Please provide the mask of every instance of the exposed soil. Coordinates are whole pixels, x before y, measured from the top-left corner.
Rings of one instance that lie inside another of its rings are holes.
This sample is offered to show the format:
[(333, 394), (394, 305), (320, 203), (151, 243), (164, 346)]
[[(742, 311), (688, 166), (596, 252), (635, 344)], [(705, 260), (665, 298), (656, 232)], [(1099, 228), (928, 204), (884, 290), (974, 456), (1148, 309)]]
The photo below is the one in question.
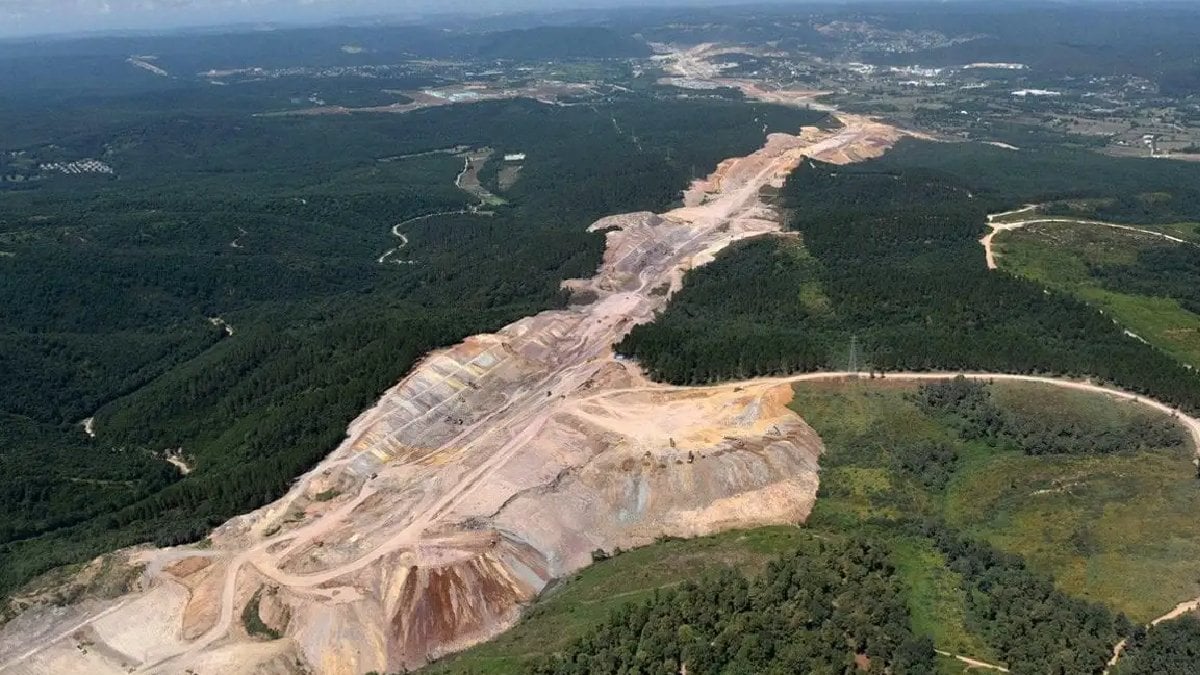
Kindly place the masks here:
[[(122, 653), (140, 672), (177, 671), (202, 665), (217, 673), (251, 669), (253, 656), (276, 660), (281, 652), (244, 647), (236, 627), (244, 605), (263, 582), (279, 589), (275, 597), (289, 618), (281, 648), (321, 673), (395, 670), (477, 642), (504, 630), (549, 581), (590, 563), (592, 549), (646, 545), (662, 535), (693, 536), (735, 527), (802, 521), (815, 499), (820, 441), (787, 407), (791, 387), (775, 381), (695, 391), (647, 383), (634, 365), (615, 359), (610, 346), (665, 306), (687, 269), (706, 263), (733, 241), (780, 230), (782, 217), (758, 197), (764, 185), (777, 186), (805, 156), (835, 161), (881, 153), (902, 134), (889, 126), (848, 115), (839, 130), (806, 129), (799, 135), (773, 134), (758, 153), (722, 163), (719, 174), (691, 186), (685, 206), (662, 215), (638, 213), (602, 219), (592, 229), (608, 233), (605, 260), (595, 277), (566, 284), (589, 303), (537, 315), (430, 355), (351, 426), (346, 442), (277, 502), (218, 528), (209, 550), (171, 549), (146, 554), (148, 590), (87, 611), (65, 624), (47, 613), (29, 613), (29, 623), (70, 628), (33, 635), (7, 627), (0, 638), (24, 636), (19, 652), (0, 647), (0, 672), (121, 671), (120, 663), (93, 663), (109, 653)], [(81, 656), (68, 637), (85, 625), (100, 648)], [(215, 561), (194, 572), (162, 564), (187, 558), (189, 552)]]
[(968, 657), (940, 650), (935, 650), (937, 654), (953, 658), (958, 661), (965, 664), (971, 668), (976, 668), (988, 670), (992, 670), (1002, 672), (1010, 672), (1008, 668), (1002, 666), (981, 661)]
[(178, 469), (181, 475), (187, 475), (191, 473), (192, 467), (185, 461), (182, 448), (178, 448), (170, 450), (165, 453), (165, 460)]
[[(608, 240), (603, 262), (594, 277), (565, 283), (582, 302), (567, 309), (544, 312), (429, 355), (350, 426), (346, 440), (278, 501), (221, 525), (204, 545), (147, 551), (139, 555), (145, 589), (112, 600), (32, 609), (0, 629), (0, 673), (281, 672), (355, 673), (399, 670), (492, 637), (517, 621), (521, 608), (551, 581), (590, 564), (592, 550), (647, 545), (660, 536), (697, 536), (731, 528), (804, 521), (815, 499), (821, 439), (787, 407), (795, 381), (845, 377), (847, 373), (821, 373), (688, 389), (647, 382), (635, 364), (615, 358), (610, 346), (664, 308), (686, 273), (737, 240), (780, 231), (783, 217), (760, 198), (764, 187), (778, 187), (805, 157), (843, 163), (880, 155), (903, 133), (864, 116), (840, 115), (843, 128), (771, 135), (757, 153), (723, 162), (714, 174), (690, 186), (682, 207), (663, 214), (635, 213), (604, 218), (591, 226)], [(264, 585), (273, 588), (271, 612), (285, 638), (261, 643), (249, 637), (238, 622), (246, 605)], [(1169, 413), (1166, 405), (1083, 382), (1015, 375), (968, 374), (972, 377), (1036, 381), (1134, 399)], [(935, 379), (946, 374), (899, 373), (887, 379)], [(82, 654), (73, 636), (82, 630), (94, 647)], [(1180, 415), (1199, 446), (1200, 422)]]
[(501, 168), (498, 174), (498, 183), (499, 187), (502, 191), (506, 191), (514, 186), (519, 178), (523, 166), (510, 164)]

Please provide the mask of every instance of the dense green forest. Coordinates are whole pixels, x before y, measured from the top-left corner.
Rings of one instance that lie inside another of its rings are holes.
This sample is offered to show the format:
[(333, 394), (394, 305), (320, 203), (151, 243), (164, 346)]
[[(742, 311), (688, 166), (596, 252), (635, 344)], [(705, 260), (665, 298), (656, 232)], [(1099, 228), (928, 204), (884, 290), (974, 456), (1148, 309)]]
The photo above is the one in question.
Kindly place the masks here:
[(857, 671), (919, 675), (933, 671), (935, 655), (930, 638), (913, 634), (897, 576), (885, 550), (867, 541), (853, 541), (785, 555), (753, 581), (732, 570), (698, 581), (684, 581), (679, 587), (659, 592), (643, 604), (621, 607), (593, 632), (534, 669), (536, 673), (586, 674), (639, 672), (673, 675), (685, 668), (688, 673), (841, 673)]
[(1200, 315), (1200, 256), (1195, 248), (1184, 246), (1159, 246), (1146, 248), (1139, 251), (1134, 261), (1127, 263), (1089, 264), (1089, 272), (1098, 279), (1102, 287), (1121, 292), (1129, 292), (1154, 297), (1175, 298), (1185, 310)]
[[(981, 146), (905, 141), (879, 160), (844, 168), (807, 161), (790, 176), (781, 202), (801, 240), (773, 239), (747, 242), (724, 253), (715, 263), (689, 273), (683, 290), (654, 323), (636, 327), (618, 349), (642, 361), (654, 376), (675, 383), (695, 383), (808, 370), (846, 368), (850, 336), (857, 335), (864, 355), (859, 366), (885, 370), (976, 369), (1000, 372), (1044, 372), (1094, 376), (1193, 410), (1200, 410), (1200, 378), (1161, 352), (1124, 334), (1122, 328), (1083, 302), (1065, 294), (1048, 292), (1032, 282), (986, 268), (979, 239), (986, 230), (985, 215), (1024, 203), (1056, 198), (1165, 193), (1149, 217), (1167, 221), (1200, 217), (1200, 202), (1195, 193), (1200, 167), (1149, 160), (1119, 160), (1081, 152), (1053, 150), (1018, 154)], [(1194, 262), (1194, 248), (1175, 254)], [(1122, 211), (1104, 214), (1121, 220)]]
[[(227, 111), (178, 112), (175, 100), (142, 94), (110, 103), (121, 110), (146, 106), (135, 122), (82, 110), (54, 144), (58, 152), (105, 157), (116, 178), (64, 177), (0, 193), (0, 319), (0, 369), (10, 384), (0, 396), (0, 593), (42, 571), (140, 541), (173, 544), (196, 539), (218, 522), (270, 500), (342, 439), (347, 423), (428, 350), (563, 303), (561, 279), (592, 274), (602, 250), (602, 237), (584, 232), (591, 221), (608, 213), (667, 208), (694, 175), (762, 144), (764, 121), (773, 129), (793, 129), (821, 118), (815, 113), (734, 102), (659, 100), (637, 94), (599, 106), (560, 107), (518, 100), (448, 107), (401, 115), (265, 119)], [(428, 151), (459, 145), (528, 154), (520, 179), (490, 213), (460, 213), (473, 199), (453, 185), (463, 159)], [(178, 448), (193, 472), (183, 477), (162, 458)], [(400, 243), (390, 230), (399, 222), (409, 244), (381, 263), (380, 256)], [(95, 416), (96, 439), (85, 436), (80, 421)]]
[(1133, 628), (1124, 616), (1115, 616), (1103, 605), (1071, 597), (1056, 588), (1052, 579), (1029, 570), (1019, 557), (997, 551), (988, 544), (960, 536), (943, 526), (925, 523), (922, 531), (946, 557), (949, 569), (962, 577), (966, 592), (968, 616), (995, 652), (1002, 655), (1012, 672), (1033, 675), (1039, 673), (1101, 673), (1111, 654), (1113, 645)]

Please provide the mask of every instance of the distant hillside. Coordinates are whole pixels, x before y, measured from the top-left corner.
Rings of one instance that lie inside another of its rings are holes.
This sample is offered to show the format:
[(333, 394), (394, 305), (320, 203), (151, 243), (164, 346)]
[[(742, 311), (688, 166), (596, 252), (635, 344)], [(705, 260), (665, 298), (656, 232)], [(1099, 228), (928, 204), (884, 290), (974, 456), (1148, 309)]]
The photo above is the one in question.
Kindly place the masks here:
[(642, 41), (607, 28), (590, 26), (570, 27), (548, 26), (528, 29), (500, 31), (479, 35), (470, 49), (472, 55), (481, 58), (517, 60), (538, 60), (588, 58), (626, 58), (649, 57), (651, 49)]
[(493, 31), (445, 31), (425, 26), (374, 26), (305, 28), (263, 32), (199, 33), (121, 37), (109, 36), (39, 42), (25, 41), (0, 41), (0, 90), (78, 91), (82, 83), (99, 82), (102, 93), (172, 88), (179, 84), (169, 79), (146, 78), (146, 73), (125, 63), (130, 54), (154, 55), (154, 62), (172, 75), (184, 78), (213, 69), (309, 67), (352, 67), (401, 63), (413, 58), (536, 61), (648, 57), (652, 53), (646, 43), (623, 32), (599, 26), (554, 26)]

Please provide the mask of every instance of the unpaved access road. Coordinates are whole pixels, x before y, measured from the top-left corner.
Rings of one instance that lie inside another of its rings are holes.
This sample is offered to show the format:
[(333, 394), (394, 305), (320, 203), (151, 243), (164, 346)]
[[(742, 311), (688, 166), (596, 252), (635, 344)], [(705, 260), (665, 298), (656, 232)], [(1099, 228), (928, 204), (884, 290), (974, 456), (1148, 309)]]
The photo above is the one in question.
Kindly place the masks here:
[[(1194, 451), (1200, 458), (1200, 420), (1164, 403), (1151, 398), (1111, 386), (1095, 384), (1087, 380), (1077, 380), (1059, 377), (974, 371), (944, 371), (940, 372), (887, 372), (883, 380), (900, 381), (934, 381), (950, 379), (960, 376), (969, 379), (985, 381), (1013, 381), (1033, 383), (1109, 396), (1117, 399), (1135, 402), (1173, 417), (1184, 427), (1192, 441)], [(816, 381), (838, 381), (862, 375), (845, 371), (827, 371), (742, 381), (736, 384), (747, 387), (770, 384), (791, 384)], [(719, 385), (708, 385), (682, 388), (698, 391), (727, 387), (728, 383)], [(645, 387), (606, 391), (595, 396), (603, 396), (621, 392), (631, 392), (645, 389)]]
[(955, 654), (941, 650), (934, 650), (937, 654), (955, 659), (965, 664), (971, 668), (978, 668), (997, 671), (1006, 673), (1011, 671), (1007, 668), (1002, 666), (981, 661), (961, 655)]
[(456, 176), (454, 182), (455, 186), (473, 196), (478, 202), (464, 209), (436, 212), (410, 218), (394, 225), (391, 230), (392, 234), (401, 240), (399, 245), (387, 250), (377, 259), (377, 263), (414, 264), (415, 260), (390, 260), (391, 256), (408, 245), (409, 239), (400, 230), (403, 226), (420, 221), (444, 216), (472, 214), (490, 216), (492, 212), (480, 210), (489, 200), (497, 198), (478, 182), (478, 172), (494, 151), (488, 147), (478, 150), (460, 153), (464, 158), (464, 167)]
[[(1094, 384), (1090, 382), (1056, 377), (1015, 374), (979, 372), (896, 372), (886, 374), (886, 380), (899, 381), (932, 381), (949, 379), (960, 375), (969, 379), (1028, 382), (1108, 396), (1118, 399), (1134, 402), (1171, 416), (1181, 424), (1190, 436), (1194, 452), (1200, 459), (1200, 420), (1166, 404), (1151, 398), (1114, 387)], [(811, 373), (773, 378), (765, 378), (743, 382), (741, 386), (749, 386), (773, 383), (786, 383), (791, 384), (818, 381), (836, 381), (860, 374), (844, 372)], [(1180, 602), (1170, 611), (1150, 622), (1151, 626), (1200, 610), (1200, 597)], [(1008, 672), (1008, 668), (939, 650), (939, 654), (954, 658), (972, 667)], [(1106, 674), (1119, 660), (1127, 643), (1122, 639), (1115, 647), (1107, 668)], [(610, 391), (596, 396), (610, 396), (618, 392)], [(693, 387), (698, 390), (711, 389), (714, 387)]]
[[(1200, 608), (1200, 597), (1194, 599), (1185, 601), (1178, 604), (1170, 611), (1161, 616), (1154, 619), (1150, 622), (1149, 626), (1153, 627), (1163, 622), (1173, 620), (1190, 613), (1197, 612)], [(1113, 654), (1104, 671), (1106, 675), (1118, 662), (1123, 655), (1127, 643), (1127, 639), (1122, 639), (1114, 648)]]
[(1104, 227), (1151, 236), (1175, 243), (1196, 246), (1195, 242), (1190, 241), (1161, 232), (1127, 225), (1094, 220), (1065, 217), (1045, 216), (1033, 217), (1016, 220), (1000, 220), (1005, 217), (1025, 213), (1036, 214), (1037, 205), (1028, 205), (1019, 209), (996, 214), (989, 215), (987, 219), (989, 231), (980, 241), (985, 250), (987, 268), (993, 270), (998, 268), (994, 247), (994, 239), (1001, 232), (1016, 230), (1030, 225), (1042, 224), (1083, 225)]

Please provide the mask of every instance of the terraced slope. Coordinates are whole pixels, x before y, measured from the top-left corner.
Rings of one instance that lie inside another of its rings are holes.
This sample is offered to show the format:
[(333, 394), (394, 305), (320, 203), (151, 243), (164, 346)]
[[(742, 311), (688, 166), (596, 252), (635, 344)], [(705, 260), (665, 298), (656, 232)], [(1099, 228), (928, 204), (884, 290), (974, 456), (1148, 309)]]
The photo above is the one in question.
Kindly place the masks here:
[(841, 129), (772, 135), (757, 153), (723, 162), (715, 173), (686, 191), (683, 207), (664, 214), (636, 213), (601, 219), (591, 229), (607, 232), (607, 253), (595, 277), (566, 284), (578, 301), (567, 310), (545, 312), (430, 355), (351, 426), (345, 442), (280, 501), (219, 527), (206, 547), (140, 551), (127, 562), (145, 565), (144, 591), (105, 603), (80, 604), (65, 612), (29, 612), (0, 631), (0, 673), (233, 671), (311, 668), (321, 673), (352, 673), (408, 667), (490, 637), (513, 623), (521, 607), (553, 579), (590, 564), (594, 550), (643, 545), (663, 535), (692, 536), (743, 526), (798, 522), (806, 517), (815, 498), (820, 440), (787, 406), (791, 388), (779, 382), (697, 391), (650, 384), (633, 364), (616, 359), (610, 346), (665, 306), (686, 270), (705, 263), (733, 241), (781, 230), (783, 217), (761, 198), (808, 156), (836, 162), (879, 155), (901, 135), (893, 127), (846, 115)]

